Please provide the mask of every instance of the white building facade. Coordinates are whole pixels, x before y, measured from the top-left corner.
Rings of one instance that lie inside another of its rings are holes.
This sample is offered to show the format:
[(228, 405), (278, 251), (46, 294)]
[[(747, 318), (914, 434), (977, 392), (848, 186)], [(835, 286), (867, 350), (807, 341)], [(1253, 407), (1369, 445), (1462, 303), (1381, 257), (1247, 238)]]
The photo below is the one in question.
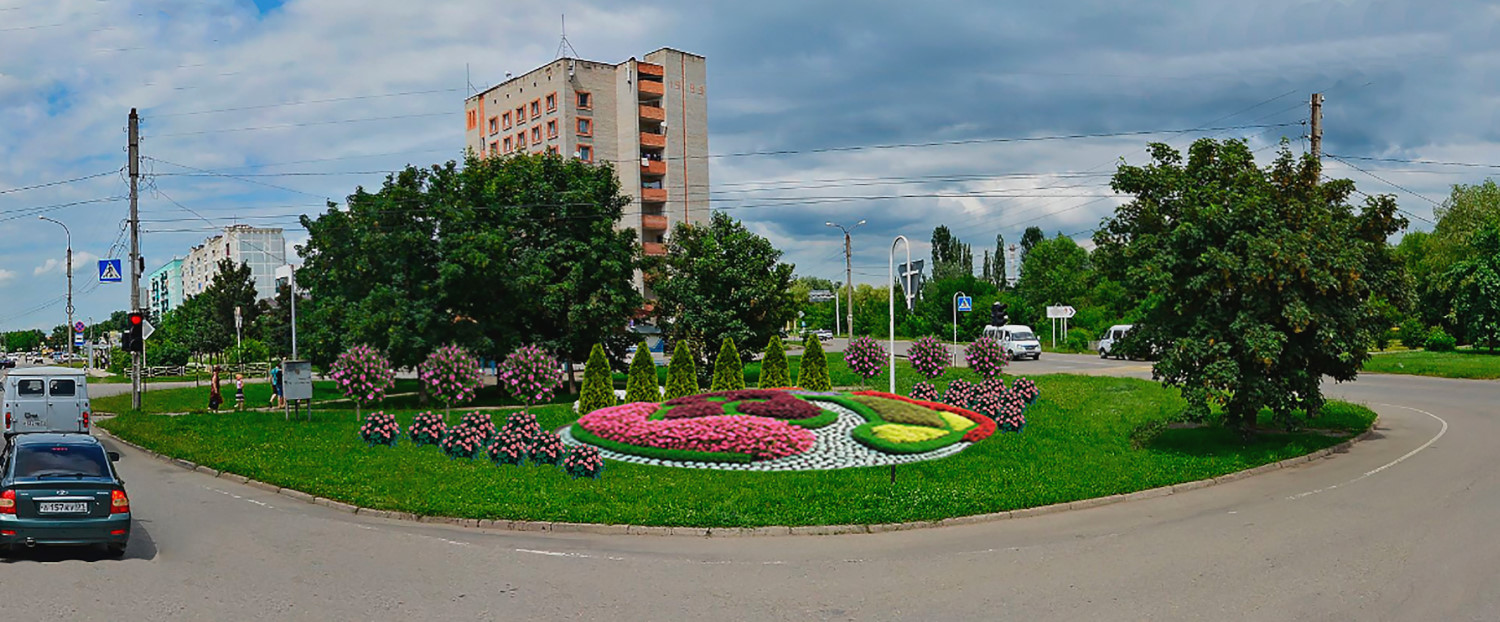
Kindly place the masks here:
[(286, 264), (286, 245), (283, 228), (259, 228), (246, 225), (233, 225), (191, 250), (181, 267), (184, 298), (202, 293), (212, 282), (221, 261), (227, 257), (235, 264), (247, 264), (250, 268), (258, 299), (273, 299), (276, 292), (276, 270)]

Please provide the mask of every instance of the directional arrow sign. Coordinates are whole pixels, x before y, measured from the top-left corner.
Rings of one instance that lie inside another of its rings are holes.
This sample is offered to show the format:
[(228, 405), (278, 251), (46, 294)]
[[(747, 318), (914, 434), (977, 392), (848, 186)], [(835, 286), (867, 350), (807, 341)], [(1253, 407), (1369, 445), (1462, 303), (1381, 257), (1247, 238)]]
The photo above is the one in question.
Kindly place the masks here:
[(1075, 315), (1076, 311), (1073, 307), (1064, 305), (1065, 306), (1047, 306), (1047, 317), (1050, 319), (1064, 319), (1071, 318)]
[(154, 332), (155, 328), (148, 320), (144, 319), (142, 321), (142, 339), (144, 340), (149, 338)]

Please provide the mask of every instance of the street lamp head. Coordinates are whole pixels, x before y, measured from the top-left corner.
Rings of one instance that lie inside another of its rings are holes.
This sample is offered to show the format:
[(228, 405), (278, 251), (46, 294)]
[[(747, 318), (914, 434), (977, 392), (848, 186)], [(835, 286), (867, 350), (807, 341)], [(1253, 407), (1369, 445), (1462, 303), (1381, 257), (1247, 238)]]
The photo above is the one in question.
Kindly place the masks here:
[(830, 221), (826, 221), (824, 225), (832, 227), (838, 227), (834, 223)]
[(861, 219), (856, 225), (856, 227), (861, 225), (866, 224), (866, 220)]

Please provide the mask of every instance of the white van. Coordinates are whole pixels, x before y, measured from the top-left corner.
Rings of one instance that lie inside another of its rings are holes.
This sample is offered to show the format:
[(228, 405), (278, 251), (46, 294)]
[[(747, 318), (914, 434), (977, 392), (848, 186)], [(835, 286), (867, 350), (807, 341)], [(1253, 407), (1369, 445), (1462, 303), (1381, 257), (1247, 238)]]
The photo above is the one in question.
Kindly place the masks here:
[(0, 402), (3, 402), (4, 434), (7, 438), (16, 434), (39, 432), (64, 433), (89, 433), (91, 424), (90, 417), (91, 410), (85, 374), (81, 369), (61, 367), (32, 367), (8, 370), (0, 382)]
[(1122, 359), (1124, 355), (1115, 355), (1113, 353), (1114, 347), (1133, 327), (1133, 325), (1115, 325), (1110, 327), (1100, 340), (1098, 346), (1098, 351), (1101, 358), (1107, 358), (1112, 355)]
[(984, 335), (995, 340), (1012, 360), (1024, 358), (1039, 359), (1042, 349), (1039, 341), (1030, 327), (1023, 325), (1012, 325), (996, 326), (990, 325), (985, 328)]

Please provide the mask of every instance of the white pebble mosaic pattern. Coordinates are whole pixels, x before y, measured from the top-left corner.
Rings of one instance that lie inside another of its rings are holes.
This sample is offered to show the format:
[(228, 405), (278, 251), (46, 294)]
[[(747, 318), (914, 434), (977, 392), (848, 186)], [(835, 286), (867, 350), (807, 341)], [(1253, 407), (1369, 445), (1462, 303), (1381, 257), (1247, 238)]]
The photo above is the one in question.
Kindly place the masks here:
[[(654, 459), (598, 448), (602, 458), (628, 463), (687, 468), (756, 471), (787, 471), (820, 470), (904, 464), (947, 457), (960, 452), (973, 443), (963, 441), (932, 451), (914, 454), (886, 454), (862, 445), (851, 436), (850, 431), (866, 422), (863, 417), (839, 405), (826, 402), (816, 402), (819, 407), (838, 413), (838, 421), (819, 429), (811, 430), (816, 439), (814, 447), (801, 454), (770, 460), (745, 463), (699, 462)], [(571, 425), (557, 431), (566, 446), (584, 444), (571, 437)]]

